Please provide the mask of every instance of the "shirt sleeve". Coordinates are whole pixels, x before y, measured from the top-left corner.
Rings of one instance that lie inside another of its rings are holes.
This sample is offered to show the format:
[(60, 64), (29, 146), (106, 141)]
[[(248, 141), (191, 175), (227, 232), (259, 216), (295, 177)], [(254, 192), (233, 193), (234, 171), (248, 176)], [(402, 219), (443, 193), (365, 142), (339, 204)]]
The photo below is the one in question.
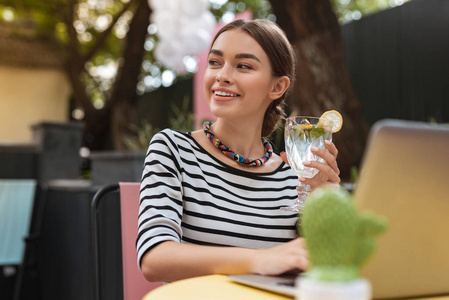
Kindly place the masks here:
[(156, 134), (151, 141), (146, 155), (141, 183), (140, 196), (140, 202), (138, 220), (138, 234), (136, 243), (138, 264), (140, 269), (141, 261), (144, 254), (160, 243), (166, 241), (170, 241), (181, 242), (182, 233), (181, 224), (183, 210), (182, 199), (182, 190), (180, 160), (178, 148), (174, 140), (174, 136), (173, 131), (166, 129)]

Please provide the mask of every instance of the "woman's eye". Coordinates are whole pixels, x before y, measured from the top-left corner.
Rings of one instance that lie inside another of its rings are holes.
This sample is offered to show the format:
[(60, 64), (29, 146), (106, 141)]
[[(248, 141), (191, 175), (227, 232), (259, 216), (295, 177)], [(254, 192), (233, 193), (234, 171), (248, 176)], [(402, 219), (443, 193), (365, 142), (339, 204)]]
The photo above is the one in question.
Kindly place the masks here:
[(239, 63), (238, 68), (245, 69), (251, 69), (253, 68), (249, 65), (245, 64), (240, 64)]
[(210, 59), (208, 62), (209, 65), (213, 66), (218, 65), (218, 62), (215, 60), (214, 59)]

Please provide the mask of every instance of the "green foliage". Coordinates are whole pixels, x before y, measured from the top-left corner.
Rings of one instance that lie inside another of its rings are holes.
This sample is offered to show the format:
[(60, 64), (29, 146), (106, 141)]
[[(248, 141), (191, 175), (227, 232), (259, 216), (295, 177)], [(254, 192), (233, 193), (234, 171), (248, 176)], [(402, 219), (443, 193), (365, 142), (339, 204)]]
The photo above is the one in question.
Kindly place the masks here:
[[(18, 28), (28, 27), (32, 29), (37, 37), (59, 45), (66, 53), (67, 58), (74, 56), (74, 52), (79, 59), (96, 49), (85, 65), (85, 73), (82, 77), (84, 83), (88, 86), (87, 91), (89, 95), (95, 90), (100, 93), (106, 92), (112, 88), (111, 84), (105, 84), (99, 80), (98, 76), (92, 75), (90, 71), (93, 67), (100, 66), (110, 61), (118, 62), (122, 55), (124, 39), (129, 22), (132, 18), (131, 5), (130, 10), (123, 12), (126, 3), (121, 0), (101, 1), (76, 0), (72, 1), (60, 0), (48, 0), (44, 1), (26, 0), (16, 1), (0, 0), (8, 4), (8, 8), (14, 10), (14, 19), (8, 23)], [(113, 28), (103, 41), (99, 38), (109, 27)], [(114, 18), (120, 16), (117, 22), (113, 23)], [(73, 63), (80, 63), (80, 61), (73, 60)], [(68, 34), (71, 30), (75, 35)], [(3, 8), (0, 3), (0, 10)]]
[(211, 10), (217, 18), (217, 20), (221, 19), (226, 13), (232, 13), (237, 14), (246, 10), (252, 10), (254, 18), (261, 18), (263, 19), (268, 18), (271, 13), (271, 3), (267, 0), (230, 0), (223, 4), (219, 4), (211, 0)]
[(190, 105), (190, 99), (186, 96), (183, 100), (181, 108), (173, 103), (171, 104), (172, 116), (169, 117), (170, 128), (178, 130), (184, 132), (190, 131), (194, 129), (195, 115), (191, 112)]
[(359, 277), (361, 268), (373, 254), (375, 250), (375, 237), (382, 233), (386, 228), (386, 220), (369, 213), (358, 213), (351, 196), (345, 189), (321, 188), (310, 194), (305, 204), (301, 217), (301, 231), (306, 239), (311, 265), (311, 269), (307, 272), (307, 276), (314, 279), (326, 281), (350, 281)]
[(275, 132), (267, 139), (269, 139), (275, 153), (279, 153), (283, 151), (285, 151), (284, 134), (285, 120), (284, 118), (280, 118), (277, 123)]
[(330, 0), (333, 5), (336, 14), (339, 19), (340, 23), (346, 23), (355, 20), (359, 19), (363, 16), (369, 15), (377, 12), (383, 10), (390, 8), (396, 5), (400, 5), (402, 3), (410, 1), (411, 0)]
[(143, 120), (139, 126), (134, 124), (130, 125), (130, 129), (136, 133), (136, 136), (129, 136), (125, 137), (124, 143), (130, 151), (136, 151), (141, 152), (145, 151), (149, 144), (152, 138), (156, 133), (160, 131), (160, 128), (155, 127), (147, 121)]
[[(146, 120), (143, 120), (140, 126), (132, 124), (130, 128), (137, 135), (126, 137), (124, 141), (128, 149), (132, 151), (146, 151), (150, 142), (152, 138), (160, 129), (154, 126)], [(185, 97), (182, 103), (181, 108), (172, 103), (171, 108), (172, 112), (169, 118), (169, 126), (170, 128), (184, 132), (190, 131), (194, 129), (194, 122), (195, 118), (194, 114), (190, 111), (190, 101), (189, 97)]]
[(350, 172), (350, 182), (354, 184), (356, 184), (358, 180), (358, 168), (356, 166), (352, 166)]

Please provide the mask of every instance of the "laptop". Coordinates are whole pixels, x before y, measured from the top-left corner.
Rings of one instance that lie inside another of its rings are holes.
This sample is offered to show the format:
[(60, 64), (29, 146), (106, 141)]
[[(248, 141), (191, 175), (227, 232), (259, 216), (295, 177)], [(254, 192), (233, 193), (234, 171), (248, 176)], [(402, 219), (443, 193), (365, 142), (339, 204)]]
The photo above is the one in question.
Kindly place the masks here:
[[(366, 150), (362, 162), (360, 176), (353, 196), (359, 211), (371, 211), (388, 219), (388, 230), (378, 238), (376, 253), (362, 270), (362, 276), (370, 280), (374, 299), (379, 299), (444, 295), (449, 295), (449, 126), (410, 121), (386, 119), (377, 122), (371, 129)], [(295, 277), (289, 277), (289, 284), (275, 276), (238, 275), (229, 277), (231, 280), (293, 297), (296, 293), (294, 286)], [(269, 281), (261, 286), (260, 280)]]
[(241, 275), (230, 275), (226, 276), (232, 281), (245, 285), (261, 289), (267, 290), (272, 292), (290, 297), (295, 297), (296, 291), (295, 286), (295, 282), (297, 275), (288, 275), (270, 276), (266, 276), (250, 274), (245, 274)]

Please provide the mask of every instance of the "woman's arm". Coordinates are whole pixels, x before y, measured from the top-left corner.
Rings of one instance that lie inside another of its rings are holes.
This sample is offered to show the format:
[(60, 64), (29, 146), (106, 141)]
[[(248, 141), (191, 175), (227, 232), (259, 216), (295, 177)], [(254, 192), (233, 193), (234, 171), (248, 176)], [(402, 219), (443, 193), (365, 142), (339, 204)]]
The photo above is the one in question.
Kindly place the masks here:
[(156, 246), (144, 255), (141, 261), (141, 265), (142, 273), (148, 281), (173, 281), (191, 277), (214, 274), (248, 274), (252, 273), (266, 275), (275, 275), (284, 273), (289, 271), (304, 270), (308, 269), (308, 262), (304, 239), (298, 238), (285, 244), (267, 249), (253, 249), (233, 247), (215, 247), (185, 244), (181, 244), (177, 242), (169, 241), (164, 242)]

